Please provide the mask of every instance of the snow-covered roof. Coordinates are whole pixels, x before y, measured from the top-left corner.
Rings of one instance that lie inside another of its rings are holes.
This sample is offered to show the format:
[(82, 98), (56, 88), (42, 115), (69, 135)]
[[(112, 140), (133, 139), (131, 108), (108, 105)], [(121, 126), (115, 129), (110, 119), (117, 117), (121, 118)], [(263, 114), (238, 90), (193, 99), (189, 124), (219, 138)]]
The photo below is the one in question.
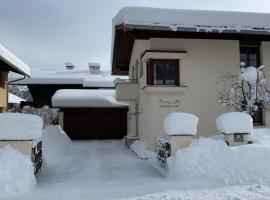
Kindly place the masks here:
[(24, 75), (29, 76), (31, 75), (31, 72), (30, 67), (18, 58), (3, 46), (0, 43), (0, 60), (1, 60), (9, 65), (14, 71)]
[(26, 101), (26, 100), (15, 95), (11, 93), (8, 93), (8, 103), (15, 104), (20, 104), (20, 102), (25, 101)]
[(63, 90), (59, 90), (53, 95), (52, 99), (52, 103), (53, 107), (57, 107), (64, 108), (64, 107), (71, 108), (96, 107), (125, 107), (128, 105), (125, 103), (116, 101), (115, 96), (115, 90), (111, 90), (91, 89), (93, 90), (87, 89), (61, 89)]
[(113, 26), (122, 24), (127, 25), (140, 25), (142, 29), (152, 29), (155, 27), (160, 27), (167, 28), (173, 31), (177, 31), (190, 29), (194, 29), (197, 31), (214, 31), (219, 32), (232, 31), (243, 32), (247, 31), (249, 33), (254, 32), (264, 34), (270, 34), (270, 13), (263, 13), (241, 12), (221, 11), (199, 10), (168, 9), (139, 7), (125, 7), (119, 11), (117, 15), (113, 18)]
[[(85, 87), (110, 87), (110, 88), (115, 86), (114, 82), (113, 82), (115, 78), (119, 78), (119, 76), (112, 76), (109, 71), (101, 71), (97, 74), (91, 74), (89, 68), (75, 67), (75, 69), (69, 70), (65, 69), (67, 68), (62, 69), (52, 68), (32, 68), (32, 77), (17, 81), (13, 82), (12, 84), (30, 85), (33, 84), (79, 84), (84, 86)], [(123, 78), (127, 78), (125, 77), (120, 77)], [(12, 78), (9, 79), (12, 80)]]

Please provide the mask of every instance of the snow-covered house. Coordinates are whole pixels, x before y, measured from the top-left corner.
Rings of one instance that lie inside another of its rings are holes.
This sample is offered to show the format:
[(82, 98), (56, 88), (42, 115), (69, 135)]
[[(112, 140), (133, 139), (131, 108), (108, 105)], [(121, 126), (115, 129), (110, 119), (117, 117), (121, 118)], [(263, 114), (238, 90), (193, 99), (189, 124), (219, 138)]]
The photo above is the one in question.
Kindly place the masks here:
[[(152, 8), (126, 7), (119, 11), (113, 20), (112, 55), (112, 75), (129, 75), (130, 80), (117, 83), (116, 88), (116, 99), (122, 101), (129, 101), (130, 107), (128, 121), (128, 130), (129, 136), (137, 136), (146, 142), (151, 149), (155, 149), (155, 137), (164, 135), (163, 120), (170, 112), (183, 112), (192, 113), (199, 117), (198, 136), (209, 136), (216, 133), (215, 119), (219, 114), (228, 111), (217, 103), (217, 95), (218, 89), (216, 83), (221, 74), (232, 73), (238, 73), (240, 60), (248, 66), (258, 67), (261, 63), (270, 68), (270, 14), (238, 12), (181, 10)], [(268, 112), (263, 110), (262, 116), (255, 120), (261, 125), (270, 126), (270, 116)]]
[(20, 74), (24, 76), (30, 76), (30, 68), (22, 61), (0, 44), (0, 112), (1, 112), (5, 111), (8, 105), (8, 75), (9, 71), (11, 71)]
[[(51, 99), (54, 94), (57, 90), (64, 89), (106, 89), (110, 89), (115, 87), (114, 79), (120, 76), (111, 76), (109, 71), (104, 71), (100, 69), (100, 65), (97, 63), (88, 63), (88, 67), (75, 66), (73, 63), (67, 62), (65, 64), (65, 68), (61, 69), (62, 68), (34, 67), (32, 69), (32, 74), (31, 78), (26, 78), (21, 80), (15, 81), (10, 84), (15, 85), (26, 85), (31, 93), (32, 99), (31, 105), (35, 107), (41, 107), (45, 105), (52, 106)], [(125, 78), (122, 75), (121, 78)]]

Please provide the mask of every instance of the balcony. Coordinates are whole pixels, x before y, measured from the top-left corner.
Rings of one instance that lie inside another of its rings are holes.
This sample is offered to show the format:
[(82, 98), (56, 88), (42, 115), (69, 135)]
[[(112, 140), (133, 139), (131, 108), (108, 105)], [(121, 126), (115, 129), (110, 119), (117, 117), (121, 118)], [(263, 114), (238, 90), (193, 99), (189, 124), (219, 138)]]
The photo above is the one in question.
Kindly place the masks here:
[(116, 96), (115, 94), (116, 100), (121, 101), (136, 101), (138, 100), (139, 92), (138, 88), (138, 84), (137, 80), (118, 80), (116, 83)]

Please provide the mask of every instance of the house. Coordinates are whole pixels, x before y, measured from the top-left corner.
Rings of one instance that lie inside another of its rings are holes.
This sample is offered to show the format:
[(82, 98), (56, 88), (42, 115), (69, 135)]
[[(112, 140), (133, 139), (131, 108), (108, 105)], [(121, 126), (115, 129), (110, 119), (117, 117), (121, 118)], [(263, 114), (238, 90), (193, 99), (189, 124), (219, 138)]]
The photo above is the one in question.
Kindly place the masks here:
[[(155, 138), (164, 135), (163, 120), (169, 113), (177, 111), (191, 113), (199, 117), (198, 136), (207, 137), (217, 133), (215, 122), (216, 117), (227, 110), (217, 103), (217, 94), (218, 90), (216, 82), (222, 74), (231, 73), (239, 73), (240, 60), (248, 66), (258, 66), (262, 64), (270, 68), (270, 14), (260, 13), (182, 10), (133, 7), (126, 7), (119, 11), (113, 20), (112, 55), (112, 75), (128, 75), (130, 80), (125, 82), (119, 82), (116, 86), (116, 99), (120, 101), (128, 101), (130, 107), (128, 119), (128, 137), (138, 137), (147, 143), (151, 150), (155, 150)], [(263, 126), (270, 126), (270, 116), (268, 111), (263, 109), (261, 117), (256, 122)]]
[[(39, 108), (45, 105), (52, 107), (51, 99), (54, 94), (57, 90), (64, 89), (98, 89), (102, 88), (111, 89), (115, 87), (114, 80), (115, 78), (119, 78), (119, 76), (111, 76), (109, 72), (100, 70), (100, 65), (97, 63), (88, 63), (88, 67), (75, 66), (75, 64), (70, 62), (65, 62), (65, 68), (61, 69), (62, 68), (34, 67), (32, 69), (32, 74), (31, 78), (27, 78), (12, 82), (11, 85), (20, 85), (27, 86), (30, 93), (32, 97), (32, 102), (26, 102), (34, 107)], [(122, 79), (126, 77), (121, 76)]]
[(8, 74), (10, 71), (13, 72), (20, 74), (27, 77), (30, 77), (31, 71), (30, 73), (30, 68), (22, 61), (1, 45), (0, 46), (0, 112), (2, 112), (6, 110), (8, 105)]

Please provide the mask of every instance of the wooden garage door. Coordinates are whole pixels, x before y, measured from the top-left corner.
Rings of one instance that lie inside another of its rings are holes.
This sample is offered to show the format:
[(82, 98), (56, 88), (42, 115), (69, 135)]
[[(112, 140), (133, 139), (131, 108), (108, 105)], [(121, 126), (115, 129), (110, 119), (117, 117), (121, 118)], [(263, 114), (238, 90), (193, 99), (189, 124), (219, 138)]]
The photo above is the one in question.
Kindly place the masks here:
[(127, 133), (127, 108), (95, 108), (93, 109), (66, 109), (62, 110), (64, 113), (64, 128), (65, 132), (69, 135), (72, 140), (86, 140), (109, 139), (122, 139)]

